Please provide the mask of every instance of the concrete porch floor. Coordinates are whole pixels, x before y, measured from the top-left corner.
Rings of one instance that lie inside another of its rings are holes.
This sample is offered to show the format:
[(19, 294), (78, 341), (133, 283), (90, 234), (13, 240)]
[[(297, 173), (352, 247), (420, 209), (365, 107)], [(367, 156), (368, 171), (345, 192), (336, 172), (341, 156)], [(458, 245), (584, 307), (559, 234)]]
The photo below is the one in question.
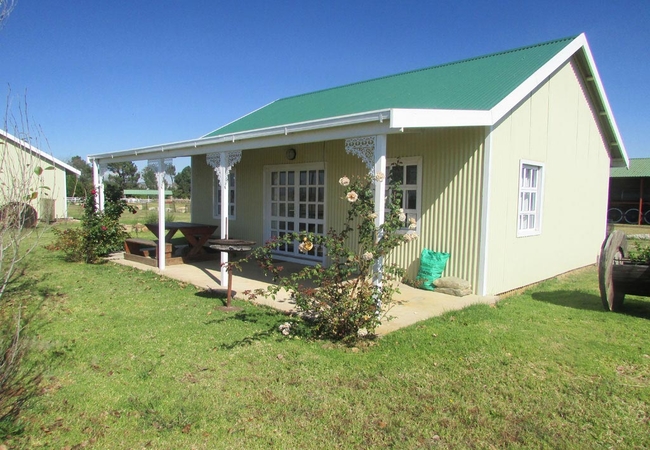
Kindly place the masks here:
[[(389, 313), (393, 318), (388, 321), (384, 321), (376, 331), (380, 336), (388, 333), (426, 319), (440, 315), (447, 311), (458, 310), (477, 303), (490, 304), (497, 302), (499, 297), (471, 295), (459, 297), (418, 289), (401, 283), (399, 287), (400, 293), (395, 295), (395, 299), (400, 302), (391, 309)], [(201, 288), (213, 290), (227, 290), (227, 278), (222, 285), (219, 261), (214, 260), (167, 266), (163, 272), (156, 268), (121, 258), (119, 254), (111, 258), (113, 262), (143, 270), (149, 270), (167, 277), (191, 284)], [(242, 266), (242, 271), (233, 270), (233, 298), (247, 300), (243, 292), (247, 290), (264, 289), (271, 283), (271, 276), (265, 276), (260, 268), (255, 263), (248, 263)], [(295, 310), (295, 305), (286, 291), (281, 291), (275, 299), (259, 297), (252, 302), (268, 306), (283, 311), (290, 311)], [(302, 266), (295, 263), (282, 263), (286, 271), (297, 271)]]

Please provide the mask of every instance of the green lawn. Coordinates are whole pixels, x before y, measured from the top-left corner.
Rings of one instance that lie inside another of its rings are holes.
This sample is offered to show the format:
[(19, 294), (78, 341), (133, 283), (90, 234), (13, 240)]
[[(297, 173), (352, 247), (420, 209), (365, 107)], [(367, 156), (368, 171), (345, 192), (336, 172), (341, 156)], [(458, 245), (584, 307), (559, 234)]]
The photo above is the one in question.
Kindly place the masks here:
[[(132, 204), (138, 208), (137, 214), (124, 213), (121, 222), (127, 225), (134, 225), (138, 223), (143, 224), (151, 220), (157, 221), (158, 207), (158, 202), (153, 202), (148, 204), (144, 203)], [(166, 211), (167, 216), (175, 221), (190, 221), (189, 200), (176, 200), (172, 203), (166, 203)], [(68, 217), (76, 219), (80, 219), (83, 214), (83, 207), (79, 204), (74, 204), (68, 203)]]
[(32, 296), (46, 298), (42, 313), (28, 328), (33, 344), (32, 362), (44, 371), (43, 386), (23, 412), (23, 433), (5, 442), (11, 448), (211, 449), (216, 448), (553, 448), (650, 448), (650, 298), (628, 298), (624, 313), (604, 312), (598, 294), (595, 268), (547, 282), (492, 306), (479, 305), (429, 320), (391, 334), (369, 346), (348, 348), (328, 343), (285, 338), (276, 329), (288, 319), (278, 312), (236, 301), (244, 309), (238, 313), (220, 312), (221, 301), (194, 287), (113, 264), (91, 265), (64, 263), (57, 254), (41, 251), (26, 274)]

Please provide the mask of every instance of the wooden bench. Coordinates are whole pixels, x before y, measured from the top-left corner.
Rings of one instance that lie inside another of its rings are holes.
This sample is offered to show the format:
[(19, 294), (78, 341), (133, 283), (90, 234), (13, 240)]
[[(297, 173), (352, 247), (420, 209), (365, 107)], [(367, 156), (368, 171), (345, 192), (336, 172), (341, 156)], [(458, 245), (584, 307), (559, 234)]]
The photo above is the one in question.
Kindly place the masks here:
[[(124, 254), (125, 259), (156, 266), (156, 256), (158, 248), (158, 242), (151, 240), (139, 238), (130, 238), (125, 240), (124, 244), (125, 256)], [(165, 243), (165, 261), (171, 260), (172, 254), (172, 243)]]

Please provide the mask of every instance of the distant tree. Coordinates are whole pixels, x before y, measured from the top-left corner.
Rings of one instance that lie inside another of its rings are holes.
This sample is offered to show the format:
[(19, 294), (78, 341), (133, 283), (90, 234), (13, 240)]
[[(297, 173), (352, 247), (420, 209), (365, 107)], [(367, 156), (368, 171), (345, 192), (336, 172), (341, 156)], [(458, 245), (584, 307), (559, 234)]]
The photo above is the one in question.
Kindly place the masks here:
[(170, 181), (170, 185), (173, 186), (175, 177), (176, 175), (176, 169), (174, 165), (172, 164), (167, 164), (165, 168), (166, 173), (169, 177)]
[(149, 166), (147, 166), (143, 169), (142, 176), (146, 188), (155, 190), (158, 189), (156, 175), (155, 171)]
[(130, 161), (125, 162), (108, 164), (106, 168), (113, 173), (108, 178), (108, 184), (113, 184), (120, 188), (120, 190), (129, 189), (137, 189), (140, 175), (135, 164)]
[(191, 198), (191, 167), (187, 165), (175, 178), (175, 187), (172, 191), (174, 198)]
[(79, 156), (74, 156), (67, 162), (73, 167), (80, 170), (81, 174), (78, 178), (75, 174), (66, 174), (66, 181), (67, 197), (85, 197), (93, 188), (93, 182), (92, 167), (84, 159)]

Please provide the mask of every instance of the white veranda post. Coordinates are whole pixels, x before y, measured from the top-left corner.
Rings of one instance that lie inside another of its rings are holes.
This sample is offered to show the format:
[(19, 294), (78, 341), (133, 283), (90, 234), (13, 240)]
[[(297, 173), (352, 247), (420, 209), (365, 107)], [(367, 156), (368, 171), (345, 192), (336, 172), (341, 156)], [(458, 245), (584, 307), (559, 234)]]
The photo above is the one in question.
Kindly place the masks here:
[[(213, 167), (219, 183), (220, 191), (220, 239), (229, 239), (229, 226), (228, 222), (229, 212), (229, 191), (230, 193), (229, 178), (230, 172), (234, 164), (238, 163), (241, 159), (241, 151), (224, 152), (213, 153), (206, 155), (207, 163)], [(226, 282), (228, 275), (228, 253), (221, 251), (221, 281), (222, 285)]]
[[(363, 161), (371, 175), (375, 176), (374, 203), (375, 211), (376, 215), (375, 224), (378, 228), (383, 225), (385, 217), (385, 208), (386, 170), (386, 135), (377, 135), (357, 138), (347, 139), (345, 143), (346, 152), (358, 157)], [(373, 272), (373, 280), (376, 286), (381, 286), (382, 281), (383, 263), (383, 256), (376, 259)], [(377, 240), (381, 239), (382, 235), (378, 233)]]
[(148, 166), (155, 170), (158, 192), (158, 237), (159, 235), (157, 252), (158, 258), (158, 267), (161, 271), (165, 269), (165, 249), (166, 245), (165, 238), (165, 231), (166, 227), (165, 220), (165, 168), (172, 162), (171, 159), (148, 160)]
[(98, 210), (103, 211), (104, 209), (104, 181), (105, 167), (101, 167), (104, 166), (95, 160), (92, 161), (93, 179), (93, 183), (95, 190), (95, 203), (97, 206)]

